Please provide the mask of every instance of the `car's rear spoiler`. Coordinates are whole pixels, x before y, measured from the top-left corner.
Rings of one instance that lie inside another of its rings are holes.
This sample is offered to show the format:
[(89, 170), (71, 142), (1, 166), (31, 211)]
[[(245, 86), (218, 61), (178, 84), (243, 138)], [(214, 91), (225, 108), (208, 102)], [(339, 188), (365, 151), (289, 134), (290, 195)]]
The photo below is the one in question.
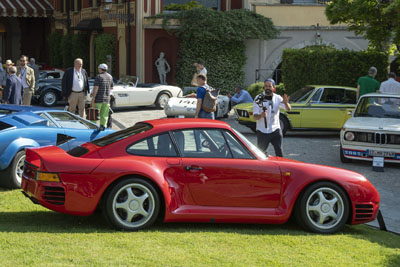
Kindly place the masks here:
[(104, 159), (83, 158), (79, 158), (71, 156), (67, 152), (60, 148), (56, 146), (45, 146), (47, 147), (33, 148), (27, 148), (25, 161), (37, 167), (38, 167), (38, 171), (46, 172), (69, 173), (89, 173), (93, 171)]

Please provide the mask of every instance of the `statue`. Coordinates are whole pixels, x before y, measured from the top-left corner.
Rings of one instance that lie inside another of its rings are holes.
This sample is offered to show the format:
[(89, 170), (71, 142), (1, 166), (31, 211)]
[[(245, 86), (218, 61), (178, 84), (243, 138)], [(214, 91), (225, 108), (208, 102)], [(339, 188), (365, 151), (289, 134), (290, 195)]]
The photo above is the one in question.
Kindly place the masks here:
[(155, 61), (155, 65), (157, 68), (158, 73), (159, 75), (160, 83), (162, 84), (166, 84), (166, 75), (169, 71), (170, 73), (170, 66), (167, 61), (164, 57), (164, 52), (160, 52), (160, 54), (159, 58)]

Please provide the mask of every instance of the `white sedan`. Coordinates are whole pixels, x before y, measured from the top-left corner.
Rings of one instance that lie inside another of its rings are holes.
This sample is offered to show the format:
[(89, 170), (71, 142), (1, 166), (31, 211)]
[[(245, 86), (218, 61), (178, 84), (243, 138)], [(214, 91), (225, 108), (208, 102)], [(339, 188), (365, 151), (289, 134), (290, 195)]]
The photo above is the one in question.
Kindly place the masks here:
[(350, 162), (352, 159), (372, 161), (374, 157), (379, 157), (383, 158), (385, 162), (400, 163), (400, 95), (396, 95), (372, 93), (372, 94), (363, 95), (359, 100), (353, 115), (344, 125), (340, 135), (340, 157), (342, 162)]
[[(167, 104), (164, 108), (165, 113), (167, 117), (174, 117), (183, 116), (186, 118), (194, 117), (195, 115), (196, 107), (197, 103), (196, 94), (191, 94), (184, 97), (174, 97), (170, 98)], [(230, 110), (231, 109), (230, 98), (226, 96), (220, 95), (218, 96), (217, 109), (215, 116), (217, 118), (222, 118), (227, 117)]]
[[(182, 96), (182, 92), (181, 88), (174, 86), (152, 83), (146, 84), (138, 83), (138, 78), (135, 76), (128, 76), (122, 77), (120, 79), (113, 87), (112, 93), (115, 98), (115, 102), (112, 107), (114, 108), (125, 107), (147, 106), (154, 105), (158, 108), (164, 108), (168, 102), (171, 97), (175, 97)], [(90, 98), (86, 99), (90, 102)]]

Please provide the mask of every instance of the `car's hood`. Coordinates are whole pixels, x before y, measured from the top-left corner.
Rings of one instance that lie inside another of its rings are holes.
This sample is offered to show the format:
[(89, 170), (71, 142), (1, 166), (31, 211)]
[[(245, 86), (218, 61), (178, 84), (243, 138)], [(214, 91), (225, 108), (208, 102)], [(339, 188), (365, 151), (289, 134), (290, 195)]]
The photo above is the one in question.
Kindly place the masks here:
[(346, 122), (343, 127), (345, 128), (352, 129), (368, 130), (379, 131), (379, 130), (392, 131), (400, 131), (400, 119), (392, 118), (381, 118), (361, 117), (353, 117), (346, 121)]

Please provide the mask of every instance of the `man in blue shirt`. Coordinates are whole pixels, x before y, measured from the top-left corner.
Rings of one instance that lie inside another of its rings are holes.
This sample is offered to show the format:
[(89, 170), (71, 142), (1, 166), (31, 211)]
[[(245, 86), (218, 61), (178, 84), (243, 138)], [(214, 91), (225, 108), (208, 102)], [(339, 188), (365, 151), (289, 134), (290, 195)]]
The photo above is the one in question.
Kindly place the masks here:
[(237, 85), (235, 88), (235, 93), (232, 97), (229, 93), (228, 96), (229, 98), (230, 96), (232, 103), (232, 105), (236, 105), (242, 103), (252, 103), (253, 101), (253, 100), (250, 94), (245, 90), (240, 87), (242, 86)]
[(195, 118), (200, 118), (215, 119), (215, 117), (214, 112), (206, 112), (202, 107), (202, 103), (204, 99), (206, 93), (209, 88), (207, 84), (207, 80), (206, 75), (200, 73), (197, 77), (197, 83), (199, 86), (197, 89), (196, 93), (197, 103), (196, 107)]

